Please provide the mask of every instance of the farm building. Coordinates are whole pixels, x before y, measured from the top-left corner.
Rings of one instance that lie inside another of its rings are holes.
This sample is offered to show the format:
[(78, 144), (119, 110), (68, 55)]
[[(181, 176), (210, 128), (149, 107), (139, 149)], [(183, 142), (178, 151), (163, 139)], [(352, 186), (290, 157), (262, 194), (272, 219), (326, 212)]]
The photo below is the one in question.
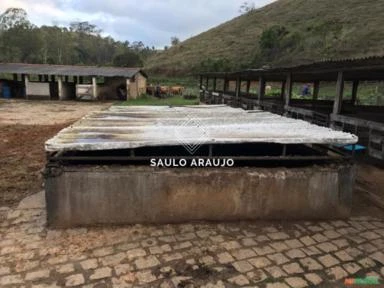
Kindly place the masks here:
[(57, 100), (121, 100), (134, 99), (145, 93), (147, 76), (141, 69), (137, 68), (107, 67), (53, 65), (0, 63), (0, 74), (2, 78), (0, 81), (0, 95), (5, 98), (17, 98), (34, 99)]
[(384, 159), (384, 57), (372, 57), (368, 58), (333, 61), (326, 61), (305, 65), (283, 68), (252, 69), (230, 73), (200, 73), (201, 96), (203, 101), (213, 104), (226, 103), (232, 106), (248, 109), (260, 108), (275, 113), (295, 118), (302, 119), (321, 126), (329, 126), (335, 129), (353, 133), (359, 136), (359, 147), (366, 150), (371, 158)]

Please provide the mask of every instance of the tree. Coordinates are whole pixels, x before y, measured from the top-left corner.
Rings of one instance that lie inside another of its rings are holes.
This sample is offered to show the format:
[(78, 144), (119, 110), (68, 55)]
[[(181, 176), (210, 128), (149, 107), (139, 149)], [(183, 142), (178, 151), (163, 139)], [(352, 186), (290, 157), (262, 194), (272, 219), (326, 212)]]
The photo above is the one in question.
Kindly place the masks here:
[(3, 30), (8, 30), (10, 29), (19, 26), (28, 27), (32, 26), (28, 19), (27, 14), (27, 13), (24, 9), (18, 8), (8, 8), (4, 13), (0, 15), (0, 29)]
[(133, 51), (128, 51), (123, 54), (115, 56), (113, 60), (113, 64), (114, 66), (127, 67), (139, 67), (143, 65), (143, 63), (139, 55)]
[(247, 2), (243, 2), (240, 7), (239, 9), (239, 13), (241, 14), (245, 14), (250, 12), (256, 9), (255, 6), (256, 5), (252, 2), (253, 3)]
[(180, 42), (179, 38), (175, 36), (171, 37), (171, 45), (174, 46), (178, 45)]
[(92, 24), (87, 21), (83, 21), (85, 22), (71, 22), (70, 25), (70, 31), (87, 34), (89, 35), (98, 36), (103, 31), (96, 26), (97, 25)]

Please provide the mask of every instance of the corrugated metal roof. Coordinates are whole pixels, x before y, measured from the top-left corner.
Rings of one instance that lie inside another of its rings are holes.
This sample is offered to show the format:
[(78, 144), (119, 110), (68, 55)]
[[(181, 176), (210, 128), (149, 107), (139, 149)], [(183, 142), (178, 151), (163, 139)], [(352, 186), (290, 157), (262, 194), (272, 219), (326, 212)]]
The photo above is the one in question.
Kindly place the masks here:
[(136, 74), (140, 72), (146, 77), (148, 76), (139, 68), (111, 67), (83, 66), (56, 65), (36, 64), (10, 63), (0, 63), (0, 73), (32, 74), (45, 75), (75, 76), (92, 76), (115, 77), (122, 77), (131, 78)]
[(187, 144), (258, 143), (256, 142), (290, 144), (312, 143), (323, 144), (353, 144), (357, 142), (357, 136), (323, 127), (317, 126), (301, 120), (297, 120), (258, 110), (249, 111), (220, 105), (202, 105), (198, 106), (173, 107), (163, 106), (135, 106), (131, 107), (113, 106), (109, 110), (92, 113), (62, 131), (54, 137), (46, 142), (45, 147), (46, 151), (80, 150), (84, 151), (122, 149), (155, 146), (165, 146)]

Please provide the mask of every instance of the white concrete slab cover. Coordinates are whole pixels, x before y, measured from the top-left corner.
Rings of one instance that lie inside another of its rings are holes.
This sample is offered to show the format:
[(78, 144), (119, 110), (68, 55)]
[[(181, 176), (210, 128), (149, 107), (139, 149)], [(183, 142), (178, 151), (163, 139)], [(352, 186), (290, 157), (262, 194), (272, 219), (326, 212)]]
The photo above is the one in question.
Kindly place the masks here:
[(64, 129), (51, 139), (46, 142), (45, 147), (46, 151), (83, 150), (101, 150), (122, 149), (155, 146), (165, 146), (185, 144), (213, 144), (258, 142), (288, 144), (354, 144), (359, 139), (354, 135), (311, 124), (304, 121), (289, 118), (259, 110), (247, 111), (222, 105), (200, 105), (196, 106), (170, 107), (166, 106), (113, 106), (108, 110), (91, 113), (69, 127)]

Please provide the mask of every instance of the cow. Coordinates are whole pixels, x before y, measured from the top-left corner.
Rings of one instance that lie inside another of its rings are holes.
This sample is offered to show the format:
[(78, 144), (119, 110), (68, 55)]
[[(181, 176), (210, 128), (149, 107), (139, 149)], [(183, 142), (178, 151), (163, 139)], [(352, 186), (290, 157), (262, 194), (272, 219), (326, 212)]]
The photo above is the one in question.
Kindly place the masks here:
[(185, 89), (183, 86), (173, 86), (171, 87), (170, 88), (170, 94), (173, 95), (182, 95)]

